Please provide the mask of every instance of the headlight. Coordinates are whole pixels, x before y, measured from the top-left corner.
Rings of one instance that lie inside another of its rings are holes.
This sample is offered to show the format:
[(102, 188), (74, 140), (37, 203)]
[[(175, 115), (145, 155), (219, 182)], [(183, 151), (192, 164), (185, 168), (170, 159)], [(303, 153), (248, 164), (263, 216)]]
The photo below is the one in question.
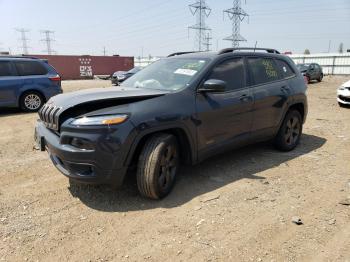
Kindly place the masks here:
[(122, 115), (110, 115), (100, 116), (88, 117), (84, 117), (76, 119), (71, 122), (71, 125), (80, 126), (87, 126), (106, 125), (111, 125), (120, 124), (124, 122), (128, 119), (128, 115), (120, 114)]
[(125, 75), (121, 75), (117, 76), (118, 79), (121, 80), (125, 79)]

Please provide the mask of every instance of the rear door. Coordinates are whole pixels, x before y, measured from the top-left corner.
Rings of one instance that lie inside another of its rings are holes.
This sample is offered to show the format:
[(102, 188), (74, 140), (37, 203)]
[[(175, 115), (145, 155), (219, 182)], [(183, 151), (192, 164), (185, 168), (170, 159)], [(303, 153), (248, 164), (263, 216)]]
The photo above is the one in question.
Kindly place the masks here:
[(309, 69), (310, 80), (313, 80), (318, 78), (317, 73), (317, 67), (316, 69), (315, 64), (310, 64)]
[(231, 146), (235, 144), (235, 141), (247, 138), (250, 134), (252, 122), (252, 112), (253, 102), (251, 90), (246, 83), (246, 72), (243, 58), (239, 57), (227, 59), (216, 64), (205, 80), (214, 79), (225, 81), (228, 89), (224, 92), (210, 93), (197, 93), (196, 105), (197, 115), (199, 123), (197, 130), (199, 156), (204, 158), (222, 149), (224, 150), (226, 146)]
[(9, 61), (0, 61), (0, 106), (16, 106), (17, 100), (17, 95), (23, 83), (22, 79), (18, 76), (17, 77), (16, 72), (13, 64)]
[(253, 111), (253, 122), (252, 135), (264, 138), (271, 136), (274, 134), (279, 124), (284, 112), (290, 92), (290, 89), (286, 80), (284, 80), (279, 71), (274, 59), (267, 57), (247, 57), (251, 79), (251, 83), (253, 90), (254, 102), (255, 100)]

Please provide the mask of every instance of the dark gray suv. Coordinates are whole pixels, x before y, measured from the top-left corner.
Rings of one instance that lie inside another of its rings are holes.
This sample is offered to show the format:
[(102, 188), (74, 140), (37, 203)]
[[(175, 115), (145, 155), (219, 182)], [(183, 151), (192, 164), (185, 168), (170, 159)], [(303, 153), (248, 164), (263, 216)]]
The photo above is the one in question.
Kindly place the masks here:
[(56, 96), (49, 100), (39, 113), (40, 118), (36, 126), (36, 140), (42, 151), (47, 150), (54, 165), (73, 182), (121, 185), (129, 167), (137, 166), (137, 184), (141, 195), (154, 199), (163, 198), (172, 190), (180, 163), (196, 164), (213, 155), (248, 144), (271, 139), (279, 150), (286, 151), (292, 150), (298, 145), (307, 113), (306, 86), (303, 77), (295, 66), (291, 59), (272, 49), (229, 48), (216, 53), (176, 53), (149, 66), (125, 81), (120, 87), (86, 90)]

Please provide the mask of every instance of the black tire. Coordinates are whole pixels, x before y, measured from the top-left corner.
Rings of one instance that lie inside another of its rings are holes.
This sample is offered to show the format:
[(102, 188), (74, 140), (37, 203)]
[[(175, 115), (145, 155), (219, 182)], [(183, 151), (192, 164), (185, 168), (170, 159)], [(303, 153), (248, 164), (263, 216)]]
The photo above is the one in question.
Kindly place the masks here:
[(277, 148), (282, 151), (290, 151), (294, 149), (299, 143), (302, 132), (302, 128), (303, 124), (301, 114), (296, 110), (290, 110), (285, 117), (278, 133), (276, 137), (275, 138), (274, 143)]
[(44, 105), (45, 101), (43, 95), (38, 92), (34, 91), (28, 91), (21, 95), (20, 102), (20, 106), (23, 111), (28, 112), (35, 112), (39, 111), (42, 106)]
[(317, 80), (319, 82), (321, 82), (323, 78), (323, 74), (321, 74)]
[(179, 164), (179, 153), (177, 139), (172, 135), (163, 133), (159, 133), (148, 139), (145, 144), (139, 157), (137, 171), (137, 184), (139, 192), (144, 196), (153, 199), (159, 199), (163, 198), (170, 193), (174, 185)]

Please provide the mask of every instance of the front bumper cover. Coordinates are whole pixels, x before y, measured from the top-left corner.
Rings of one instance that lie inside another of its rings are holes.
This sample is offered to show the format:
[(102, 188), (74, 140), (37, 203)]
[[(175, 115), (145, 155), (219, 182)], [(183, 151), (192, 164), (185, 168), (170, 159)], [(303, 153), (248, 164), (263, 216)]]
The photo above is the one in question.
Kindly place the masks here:
[[(115, 161), (122, 157), (117, 153), (123, 150), (118, 150), (110, 153), (110, 155), (105, 152), (101, 153), (100, 149), (86, 150), (77, 148), (67, 144), (61, 144), (61, 139), (57, 134), (46, 128), (46, 127), (39, 119), (35, 128), (35, 140), (38, 148), (42, 151), (47, 151), (53, 164), (62, 174), (69, 178), (82, 183), (95, 184), (111, 184), (115, 186), (120, 186), (123, 182), (127, 170), (128, 169), (121, 164), (116, 165)], [(100, 155), (103, 155), (102, 159), (105, 161), (101, 161)], [(102, 166), (105, 166), (109, 168), (103, 168)]]
[(338, 89), (337, 94), (337, 100), (338, 102), (346, 105), (350, 105), (350, 90), (348, 89)]

